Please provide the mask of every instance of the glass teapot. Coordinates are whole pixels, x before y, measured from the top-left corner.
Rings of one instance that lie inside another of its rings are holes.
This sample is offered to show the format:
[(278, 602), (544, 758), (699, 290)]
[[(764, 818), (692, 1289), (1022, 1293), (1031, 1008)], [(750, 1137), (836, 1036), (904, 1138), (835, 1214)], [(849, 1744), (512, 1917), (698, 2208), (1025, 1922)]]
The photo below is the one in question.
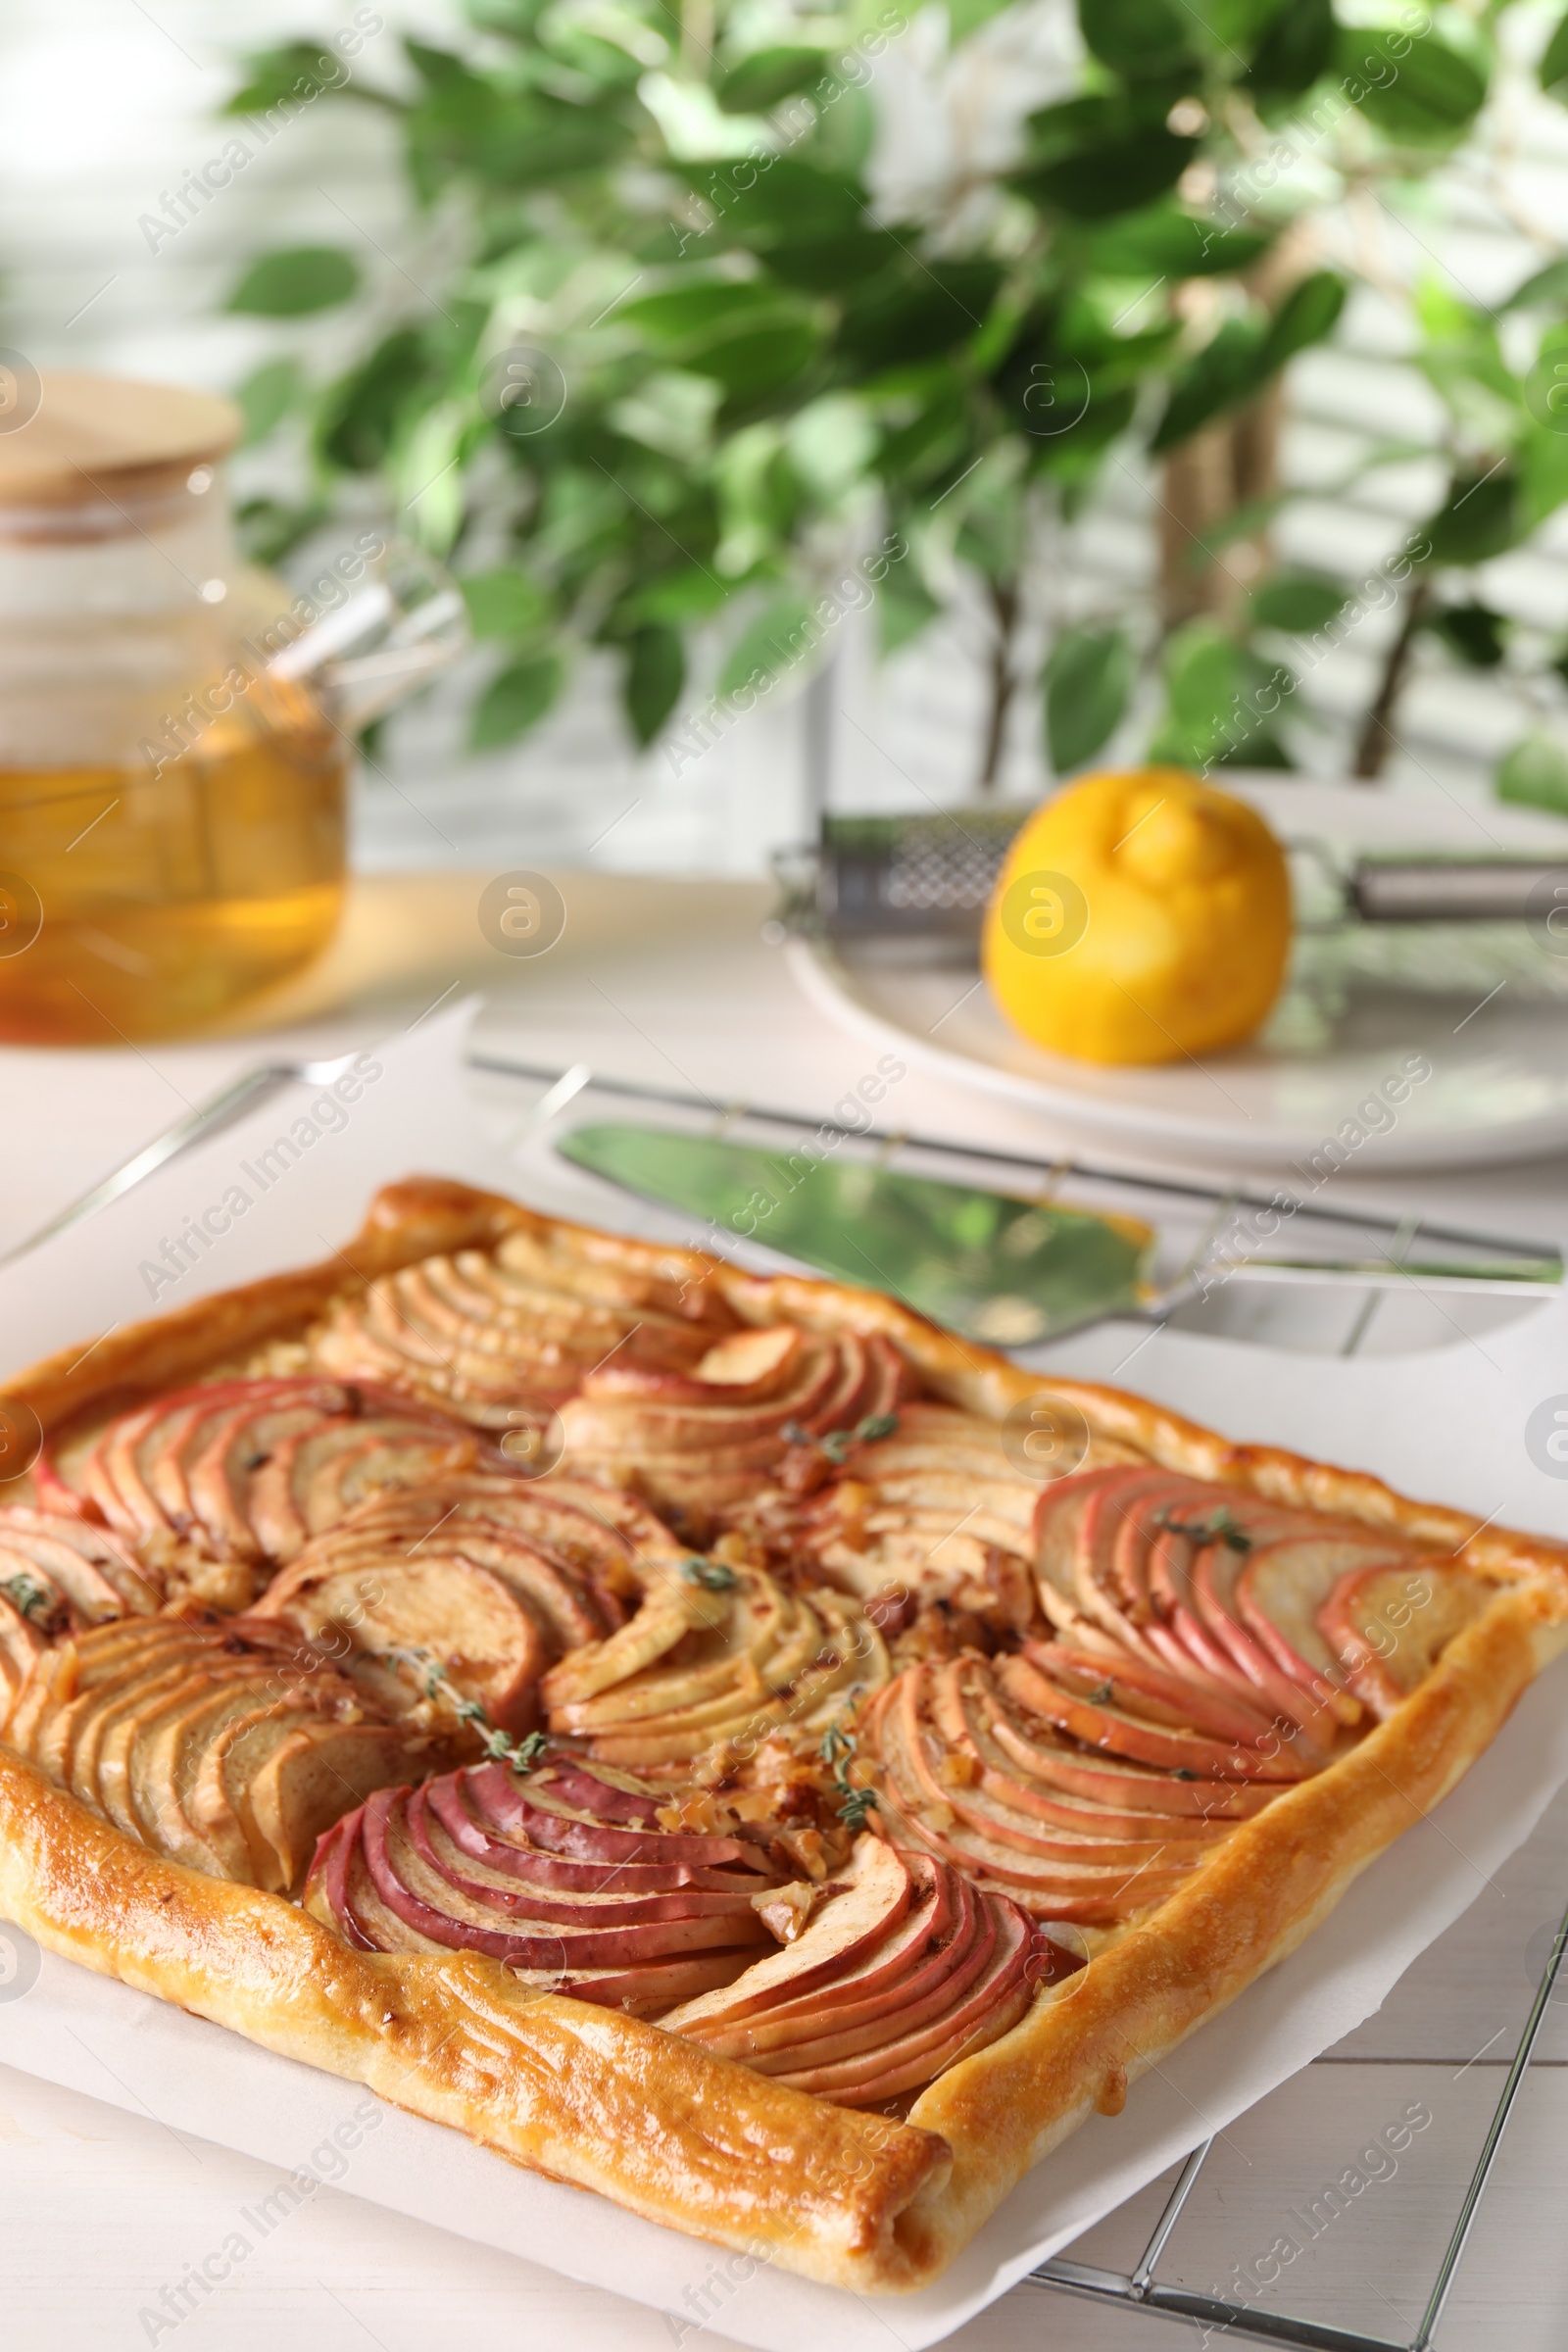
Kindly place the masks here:
[(335, 931), (344, 896), (347, 788), (356, 731), (445, 666), (467, 643), (462, 595), (436, 564), (368, 530), (360, 533), (298, 594), (238, 559), (220, 463), (239, 438), (241, 418), (229, 402), (172, 388), (62, 371), (42, 373), (0, 422), (0, 1042), (110, 1043), (176, 1034), (212, 1020), (311, 961)]

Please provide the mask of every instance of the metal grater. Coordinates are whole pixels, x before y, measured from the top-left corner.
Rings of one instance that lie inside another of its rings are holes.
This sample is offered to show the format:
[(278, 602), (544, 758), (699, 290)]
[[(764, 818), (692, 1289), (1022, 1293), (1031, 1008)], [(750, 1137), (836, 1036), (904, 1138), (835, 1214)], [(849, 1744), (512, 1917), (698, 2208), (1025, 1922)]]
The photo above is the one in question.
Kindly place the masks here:
[[(974, 947), (984, 912), (1012, 840), (1033, 809), (1014, 804), (909, 815), (824, 815), (816, 849), (787, 854), (776, 862), (785, 894), (780, 916), (794, 930), (826, 931), (831, 937)], [(1478, 858), (1382, 854), (1360, 857), (1348, 870), (1323, 844), (1303, 840), (1286, 846), (1317, 871), (1315, 891), (1306, 875), (1298, 928), (1333, 931), (1354, 923), (1391, 924), (1514, 920), (1548, 930), (1557, 949), (1568, 934), (1568, 859), (1539, 857)]]
[(914, 816), (824, 816), (814, 865), (814, 890), (809, 910), (828, 931), (838, 936), (871, 935), (974, 939), (1005, 856), (1029, 808), (1014, 807)]

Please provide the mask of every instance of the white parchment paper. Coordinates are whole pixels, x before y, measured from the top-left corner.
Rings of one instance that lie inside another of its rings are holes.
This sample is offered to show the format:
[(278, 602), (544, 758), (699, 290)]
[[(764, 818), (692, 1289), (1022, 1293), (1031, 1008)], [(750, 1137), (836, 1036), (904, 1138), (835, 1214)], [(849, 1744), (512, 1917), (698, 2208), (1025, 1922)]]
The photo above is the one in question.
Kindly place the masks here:
[[(1442, 1808), (1371, 1866), (1308, 1942), (1134, 2088), (1119, 2119), (1094, 2118), (1026, 2180), (936, 2286), (915, 2296), (866, 2301), (766, 2269), (737, 2279), (721, 2251), (627, 2216), (597, 2197), (534, 2178), (446, 2130), (384, 2107), (355, 2140), (340, 2186), (378, 2203), (675, 2315), (705, 2310), (716, 2334), (771, 2352), (887, 2352), (889, 2337), (912, 2351), (933, 2344), (1371, 2015), (1418, 1954), (1458, 1917), (1529, 1834), (1568, 1774), (1568, 1659), (1530, 1690), (1503, 1734)], [(376, 1051), (378, 1071), (342, 1126), (312, 1112), (320, 1090), (292, 1089), (0, 1275), (0, 1372), (151, 1312), (148, 1273), (169, 1237), (238, 1182), (252, 1202), (173, 1287), (158, 1285), (159, 1307), (324, 1255), (351, 1235), (377, 1185), (411, 1171), (445, 1173), (505, 1186), (508, 1163), (478, 1129), (460, 1061), (467, 1016), (462, 1007)], [(13, 1987), (0, 1986), (0, 2061), (155, 2119), (172, 2132), (207, 2138), (317, 2178), (336, 2177), (340, 2157), (312, 2161), (365, 2102), (365, 2093), (69, 1963), (24, 1949)], [(264, 1194), (241, 1172), (303, 1116), (319, 1130)], [(1320, 1378), (1315, 1360), (1245, 1349), (1253, 1381), (1274, 1387)], [(584, 1187), (582, 1213), (604, 1215), (605, 1195)], [(1342, 1451), (1365, 1460), (1366, 1446), (1346, 1440)]]

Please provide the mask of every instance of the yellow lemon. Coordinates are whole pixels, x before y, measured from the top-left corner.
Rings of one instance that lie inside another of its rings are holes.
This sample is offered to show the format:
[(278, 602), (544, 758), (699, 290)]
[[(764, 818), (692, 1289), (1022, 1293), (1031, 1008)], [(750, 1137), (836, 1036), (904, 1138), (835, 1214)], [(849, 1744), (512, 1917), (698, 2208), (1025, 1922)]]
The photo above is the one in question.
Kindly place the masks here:
[(1273, 1005), (1284, 976), (1291, 937), (1290, 879), (1281, 846), (1252, 808), (1174, 767), (1086, 776), (1047, 803), (1016, 837), (993, 897), (984, 928), (983, 965), (997, 1004), (1026, 1039), (1060, 1054), (1099, 1063), (1152, 1064), (1229, 1047), (1251, 1035)]

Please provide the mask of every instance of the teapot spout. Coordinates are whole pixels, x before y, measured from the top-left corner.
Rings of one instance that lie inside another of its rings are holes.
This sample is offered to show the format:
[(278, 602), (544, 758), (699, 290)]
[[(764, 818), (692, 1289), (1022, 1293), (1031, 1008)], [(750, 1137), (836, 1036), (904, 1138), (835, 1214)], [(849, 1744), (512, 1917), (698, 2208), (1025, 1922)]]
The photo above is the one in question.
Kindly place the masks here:
[(392, 710), (454, 663), (471, 643), (465, 601), (454, 577), (429, 556), (404, 543), (393, 542), (375, 562), (364, 585), (337, 610), (322, 616), (275, 657), (270, 667), (278, 678), (308, 685), (339, 729), (353, 734)]

